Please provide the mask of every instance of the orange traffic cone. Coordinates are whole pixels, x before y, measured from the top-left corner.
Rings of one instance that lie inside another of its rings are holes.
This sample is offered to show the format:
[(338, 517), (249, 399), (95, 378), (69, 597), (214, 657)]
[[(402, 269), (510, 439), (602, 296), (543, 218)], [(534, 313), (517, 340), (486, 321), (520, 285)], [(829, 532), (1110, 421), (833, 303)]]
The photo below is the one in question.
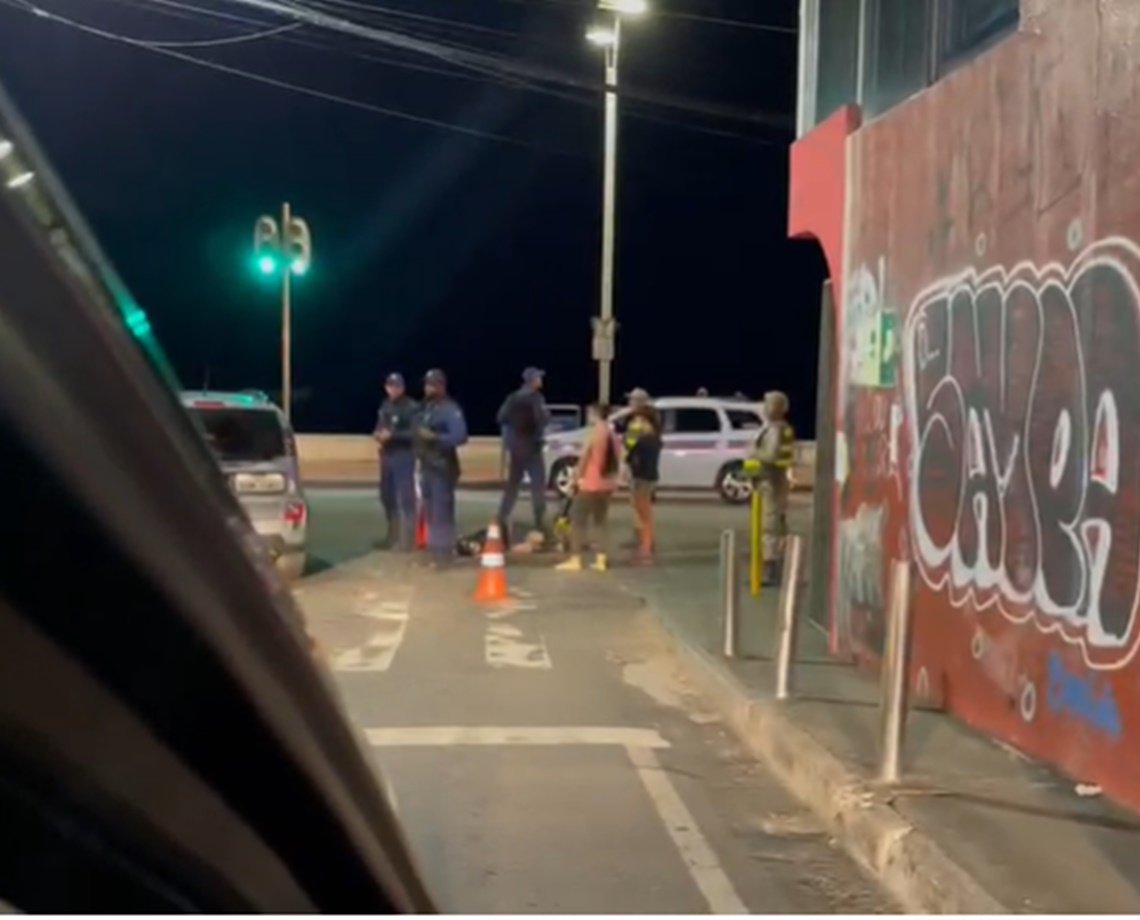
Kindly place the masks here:
[(478, 602), (485, 603), (499, 602), (507, 598), (507, 584), (505, 568), (505, 555), (501, 531), (497, 521), (492, 521), (488, 528), (481, 558), (481, 572), (473, 598)]

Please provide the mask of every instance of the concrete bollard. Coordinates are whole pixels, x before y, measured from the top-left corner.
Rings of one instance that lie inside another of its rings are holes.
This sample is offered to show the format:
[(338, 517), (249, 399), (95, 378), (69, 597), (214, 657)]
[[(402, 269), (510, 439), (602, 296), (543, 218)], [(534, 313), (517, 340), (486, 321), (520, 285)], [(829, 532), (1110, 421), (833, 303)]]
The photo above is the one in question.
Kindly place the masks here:
[(792, 689), (792, 670), (798, 641), (798, 595), (803, 563), (803, 538), (797, 534), (787, 537), (782, 583), (778, 609), (778, 622), (779, 632), (777, 649), (775, 697), (779, 700), (785, 700), (790, 697)]
[(892, 564), (886, 640), (882, 662), (880, 710), (880, 753), (879, 778), (882, 783), (893, 784), (900, 780), (902, 751), (904, 744), (909, 692), (909, 672), (913, 610), (910, 600), (910, 568), (908, 563), (897, 561)]
[(737, 568), (738, 558), (736, 547), (736, 534), (734, 530), (728, 529), (722, 532), (720, 542), (720, 581), (721, 599), (724, 627), (724, 655), (729, 658), (736, 658), (739, 630), (739, 584)]

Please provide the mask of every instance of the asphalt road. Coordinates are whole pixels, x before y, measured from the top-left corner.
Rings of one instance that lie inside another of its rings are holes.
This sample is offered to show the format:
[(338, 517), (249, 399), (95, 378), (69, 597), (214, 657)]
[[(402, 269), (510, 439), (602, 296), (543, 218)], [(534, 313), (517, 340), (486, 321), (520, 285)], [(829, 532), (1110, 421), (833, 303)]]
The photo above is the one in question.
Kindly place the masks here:
[[(441, 574), (416, 570), (397, 557), (363, 550), (376, 533), (374, 508), (358, 494), (331, 493), (314, 496), (314, 545), (325, 560), (341, 563), (300, 583), (297, 597), (326, 653), (349, 714), (367, 738), (392, 789), (414, 851), (443, 911), (472, 913), (789, 913), (881, 912), (893, 909), (804, 809), (745, 752), (692, 692), (648, 609), (609, 575), (559, 574), (537, 559), (509, 567), (512, 596), (497, 607), (477, 607), (469, 599), (478, 571), (469, 564)], [(668, 510), (669, 519), (698, 518), (711, 533), (730, 508), (685, 505)], [(484, 494), (463, 502), (474, 527), (495, 499)]]
[[(376, 489), (333, 487), (307, 489), (310, 506), (310, 571), (318, 572), (371, 551), (385, 529)], [(749, 508), (727, 505), (715, 499), (670, 498), (666, 495), (656, 505), (658, 543), (666, 556), (717, 553), (719, 534), (725, 527), (747, 531)], [(497, 509), (500, 493), (492, 490), (462, 490), (457, 503), (460, 534), (474, 532), (485, 526)], [(615, 546), (633, 535), (632, 518), (626, 497), (618, 495), (611, 510), (611, 532)], [(806, 531), (810, 509), (810, 494), (793, 496), (790, 525), (799, 532)], [(524, 528), (532, 523), (529, 499), (521, 496), (514, 514), (515, 524)], [(549, 500), (548, 517), (557, 511), (557, 502)]]

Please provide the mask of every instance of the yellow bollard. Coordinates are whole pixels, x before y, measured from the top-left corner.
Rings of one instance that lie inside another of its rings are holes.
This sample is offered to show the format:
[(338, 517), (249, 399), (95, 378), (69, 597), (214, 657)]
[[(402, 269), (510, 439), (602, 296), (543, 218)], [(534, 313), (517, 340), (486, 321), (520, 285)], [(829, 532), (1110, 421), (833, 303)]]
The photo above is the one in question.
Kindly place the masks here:
[(751, 596), (756, 597), (760, 596), (762, 582), (763, 556), (762, 531), (763, 499), (758, 482), (754, 488), (751, 503), (751, 559), (750, 572)]

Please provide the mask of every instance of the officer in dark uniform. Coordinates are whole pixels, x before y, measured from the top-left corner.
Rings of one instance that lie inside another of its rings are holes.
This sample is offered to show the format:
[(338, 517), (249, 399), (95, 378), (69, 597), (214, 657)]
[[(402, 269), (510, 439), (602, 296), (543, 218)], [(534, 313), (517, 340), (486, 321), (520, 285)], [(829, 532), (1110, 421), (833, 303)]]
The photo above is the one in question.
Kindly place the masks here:
[(380, 446), (381, 477), (380, 482), (380, 496), (387, 523), (386, 546), (398, 548), (401, 552), (410, 552), (414, 546), (416, 510), (414, 433), (418, 410), (416, 402), (407, 394), (404, 379), (400, 373), (388, 374), (385, 382), (386, 398), (379, 409), (374, 436)]
[(460, 475), (458, 448), (468, 441), (468, 429), (460, 406), (448, 396), (446, 375), (440, 370), (432, 369), (424, 377), (424, 397), (415, 434), (416, 455), (420, 462), (422, 495), (428, 532), (428, 548), (433, 564), (444, 564), (452, 559), (456, 542), (456, 492)]

